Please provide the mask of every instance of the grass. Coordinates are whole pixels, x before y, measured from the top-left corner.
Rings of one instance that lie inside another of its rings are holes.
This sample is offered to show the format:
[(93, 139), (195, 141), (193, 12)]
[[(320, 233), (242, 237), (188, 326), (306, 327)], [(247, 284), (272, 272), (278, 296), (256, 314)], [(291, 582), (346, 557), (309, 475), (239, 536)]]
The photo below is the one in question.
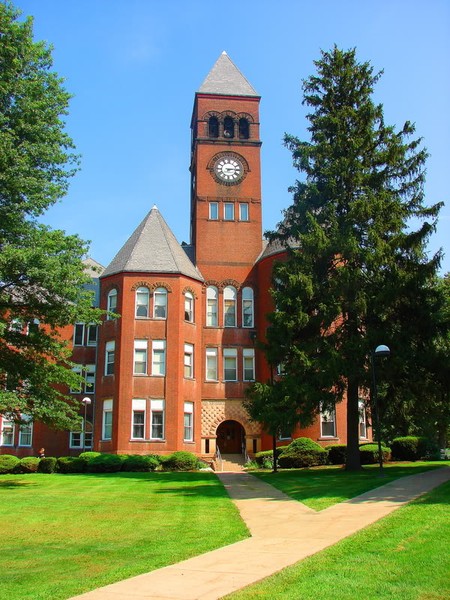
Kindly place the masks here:
[(260, 471), (251, 473), (311, 508), (315, 510), (322, 510), (332, 505), (349, 499), (401, 477), (418, 473), (431, 469), (442, 467), (446, 463), (440, 462), (389, 463), (383, 466), (383, 474), (381, 478), (378, 465), (366, 465), (360, 472), (348, 472), (339, 466), (320, 467), (307, 469), (301, 469), (283, 470), (276, 473)]
[(307, 559), (265, 580), (229, 596), (228, 600), (254, 600), (258, 599), (285, 600), (359, 600), (365, 598), (375, 598), (379, 600), (448, 600), (450, 596), (450, 555), (448, 545), (450, 537), (450, 481), (405, 507), (401, 508), (372, 526)]
[(247, 537), (249, 533), (221, 484), (212, 473), (123, 473), (95, 475), (40, 475), (0, 475), (0, 516), (2, 527), (0, 542), (1, 569), (0, 598), (11, 600), (53, 600), (64, 599), (112, 582), (168, 565)]

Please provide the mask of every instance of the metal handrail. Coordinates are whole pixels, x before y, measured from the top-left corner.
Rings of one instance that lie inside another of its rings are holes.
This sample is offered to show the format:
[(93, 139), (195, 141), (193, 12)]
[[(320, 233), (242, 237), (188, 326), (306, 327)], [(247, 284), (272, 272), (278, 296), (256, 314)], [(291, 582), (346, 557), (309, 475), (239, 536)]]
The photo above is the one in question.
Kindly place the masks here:
[(223, 460), (221, 455), (220, 450), (217, 446), (214, 457), (214, 460), (218, 462), (220, 465), (220, 470), (223, 471)]

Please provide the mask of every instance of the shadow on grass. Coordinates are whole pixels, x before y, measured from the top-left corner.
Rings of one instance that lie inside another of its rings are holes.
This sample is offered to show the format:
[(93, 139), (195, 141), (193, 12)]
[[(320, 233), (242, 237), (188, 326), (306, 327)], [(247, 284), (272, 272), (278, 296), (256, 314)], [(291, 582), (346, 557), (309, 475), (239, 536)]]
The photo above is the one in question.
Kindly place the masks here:
[(31, 481), (25, 481), (21, 479), (17, 480), (13, 479), (8, 479), (6, 480), (0, 480), (0, 487), (4, 488), (8, 488), (31, 487), (37, 485), (35, 482)]

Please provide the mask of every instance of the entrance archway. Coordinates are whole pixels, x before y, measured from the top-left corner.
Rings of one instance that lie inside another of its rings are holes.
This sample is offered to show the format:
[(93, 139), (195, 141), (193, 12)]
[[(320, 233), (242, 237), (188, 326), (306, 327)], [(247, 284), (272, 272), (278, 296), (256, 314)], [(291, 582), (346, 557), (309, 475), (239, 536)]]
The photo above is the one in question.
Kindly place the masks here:
[(245, 443), (245, 431), (243, 427), (239, 422), (232, 420), (228, 420), (223, 422), (218, 426), (216, 434), (217, 438), (217, 446), (222, 454), (241, 454)]

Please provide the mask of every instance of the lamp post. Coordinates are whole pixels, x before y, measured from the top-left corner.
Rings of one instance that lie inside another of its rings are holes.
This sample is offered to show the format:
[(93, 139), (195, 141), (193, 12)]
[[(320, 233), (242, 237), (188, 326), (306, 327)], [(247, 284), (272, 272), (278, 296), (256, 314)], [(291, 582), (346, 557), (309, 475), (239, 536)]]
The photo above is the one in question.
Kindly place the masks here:
[(91, 400), (89, 397), (85, 397), (81, 400), (84, 406), (84, 417), (82, 433), (83, 437), (83, 443), (82, 448), (83, 446), (83, 453), (85, 450), (86, 445), (85, 442), (86, 428), (87, 410), (87, 406), (91, 404)]
[(379, 345), (374, 350), (371, 355), (372, 374), (373, 380), (373, 388), (372, 392), (373, 398), (373, 403), (375, 407), (376, 413), (376, 423), (378, 443), (379, 463), (380, 471), (381, 475), (383, 468), (382, 446), (381, 441), (380, 414), (377, 390), (377, 386), (375, 364), (375, 358), (377, 357), (390, 356), (390, 350), (388, 346), (384, 345)]

